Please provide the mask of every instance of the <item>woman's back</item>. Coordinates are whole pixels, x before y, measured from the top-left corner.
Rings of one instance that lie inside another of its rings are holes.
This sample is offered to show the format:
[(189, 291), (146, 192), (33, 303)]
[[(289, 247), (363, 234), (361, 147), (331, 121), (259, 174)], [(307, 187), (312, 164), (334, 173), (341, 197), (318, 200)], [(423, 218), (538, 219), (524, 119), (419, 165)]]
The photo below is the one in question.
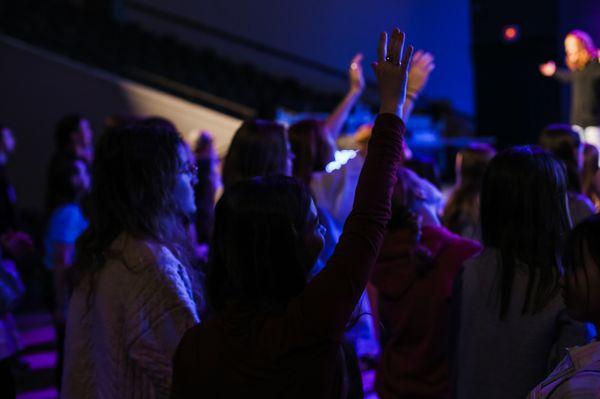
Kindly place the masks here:
[(168, 249), (160, 245), (133, 239), (126, 235), (122, 235), (111, 245), (106, 263), (94, 278), (94, 295), (89, 295), (89, 280), (83, 282), (77, 286), (70, 301), (67, 330), (63, 398), (133, 398), (137, 397), (152, 398), (167, 397), (170, 388), (171, 360), (177, 344), (187, 329), (199, 321), (192, 297), (190, 281), (184, 268)]
[(201, 393), (205, 397), (313, 398), (318, 397), (336, 398), (343, 397), (344, 384), (338, 383), (344, 379), (344, 358), (338, 340), (329, 339), (316, 343), (307, 342), (301, 346), (297, 340), (302, 333), (302, 324), (287, 312), (278, 315), (259, 314), (249, 306), (230, 306), (221, 315), (191, 329), (180, 343), (186, 353), (178, 353), (175, 358), (175, 384), (186, 381), (186, 391), (174, 391), (173, 398), (188, 397), (191, 392)]
[(587, 342), (585, 326), (568, 318), (563, 300), (558, 294), (537, 313), (523, 315), (522, 310), (526, 295), (528, 278), (525, 266), (517, 269), (512, 287), (510, 300), (505, 319), (499, 318), (499, 307), (496, 280), (500, 272), (499, 255), (495, 249), (486, 248), (480, 255), (465, 263), (459, 287), (459, 325), (456, 364), (457, 381), (456, 386), (457, 398), (523, 398), (552, 368), (563, 356), (565, 348)]
[[(277, 310), (261, 311), (258, 305), (238, 301), (230, 302), (211, 320), (190, 330), (182, 340), (174, 360), (173, 396), (177, 398), (195, 397), (200, 392), (205, 397), (238, 397), (242, 395), (251, 397), (253, 392), (263, 397), (333, 398), (342, 397), (348, 384), (343, 370), (344, 358), (341, 343), (346, 324), (363, 291), (371, 265), (375, 262), (390, 214), (391, 191), (385, 193), (384, 187), (392, 187), (402, 148), (398, 143), (404, 128), (400, 118), (388, 114), (380, 115), (374, 129), (371, 153), (367, 160), (357, 189), (354, 209), (345, 226), (344, 231), (326, 267), (311, 280), (299, 294)], [(290, 265), (279, 265), (284, 268)]]
[[(451, 233), (443, 227), (430, 226), (424, 228), (419, 247), (414, 241), (414, 233), (405, 228), (388, 232), (376, 265), (371, 276), (371, 282), (378, 291), (378, 307), (383, 333), (388, 335), (377, 372), (376, 390), (381, 398), (440, 398), (446, 396), (449, 386), (449, 350), (448, 346), (450, 330), (448, 324), (453, 282), (463, 262), (481, 250), (478, 243), (464, 239)], [(418, 256), (414, 251), (423, 251)], [(427, 259), (421, 259), (426, 253)]]

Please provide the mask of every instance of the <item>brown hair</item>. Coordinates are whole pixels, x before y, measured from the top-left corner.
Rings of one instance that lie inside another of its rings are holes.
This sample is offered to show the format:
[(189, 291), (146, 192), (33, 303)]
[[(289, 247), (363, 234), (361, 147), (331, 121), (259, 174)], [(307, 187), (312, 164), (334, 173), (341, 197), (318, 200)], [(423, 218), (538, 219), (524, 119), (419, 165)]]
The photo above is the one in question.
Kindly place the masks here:
[(443, 214), (443, 223), (451, 232), (460, 233), (465, 219), (471, 220), (475, 222), (479, 222), (479, 198), (484, 174), (487, 166), (496, 153), (494, 148), (486, 144), (473, 144), (468, 147), (461, 150), (458, 155), (462, 158), (461, 166), (457, 178), (457, 183), (451, 193)]

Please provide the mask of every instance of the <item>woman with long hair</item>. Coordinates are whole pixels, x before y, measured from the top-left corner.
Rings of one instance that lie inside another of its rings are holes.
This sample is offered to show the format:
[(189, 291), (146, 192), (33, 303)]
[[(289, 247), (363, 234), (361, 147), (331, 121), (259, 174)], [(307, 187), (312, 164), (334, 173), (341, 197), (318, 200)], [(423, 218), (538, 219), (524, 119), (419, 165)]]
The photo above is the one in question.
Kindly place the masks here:
[(548, 153), (532, 147), (515, 147), (500, 152), (490, 163), (484, 177), (481, 194), (481, 221), (483, 250), (480, 255), (466, 262), (456, 290), (458, 308), (456, 316), (458, 329), (455, 366), (457, 398), (523, 398), (560, 358), (564, 348), (586, 342), (586, 331), (584, 325), (576, 323), (568, 317), (559, 289), (559, 281), (562, 265), (561, 258), (565, 239), (571, 225), (567, 208), (567, 180), (563, 167)]
[(280, 123), (257, 119), (245, 121), (235, 133), (223, 163), (222, 179), (225, 190), (237, 182), (257, 176), (284, 175), (291, 175), (293, 155), (290, 149), (286, 127)]
[(183, 333), (199, 321), (190, 281), (185, 265), (189, 251), (181, 215), (193, 213), (195, 204), (193, 194), (193, 168), (181, 139), (175, 130), (139, 124), (109, 129), (100, 139), (94, 163), (89, 228), (78, 242), (75, 269), (75, 285), (68, 310), (62, 397), (67, 398), (163, 398), (168, 396), (172, 372), (172, 357)]
[(594, 204), (596, 212), (600, 212), (600, 179), (599, 156), (599, 150), (593, 145), (585, 143), (583, 153), (582, 184), (582, 190), (585, 196), (587, 196)]
[[(592, 323), (600, 332), (600, 215), (594, 215), (576, 226), (569, 235), (566, 245), (564, 260), (565, 274), (562, 280), (565, 302), (570, 316), (576, 320)], [(531, 399), (569, 398), (597, 398), (600, 391), (600, 344), (597, 340), (584, 346), (569, 348), (567, 354), (561, 362), (544, 381), (534, 388), (529, 397)]]
[[(291, 125), (288, 131), (291, 149), (294, 154), (293, 175), (305, 184), (309, 189), (314, 200), (320, 222), (323, 226), (324, 244), (312, 272), (313, 276), (324, 267), (331, 256), (340, 237), (342, 225), (335, 221), (331, 212), (334, 206), (332, 197), (323, 193), (334, 193), (342, 182), (337, 180), (342, 175), (326, 173), (326, 168), (329, 163), (334, 160), (334, 141), (337, 137), (350, 111), (364, 88), (364, 81), (360, 56), (353, 58), (349, 71), (350, 83), (349, 93), (326, 120), (305, 119)], [(352, 327), (346, 334), (348, 341), (347, 350), (353, 354), (348, 357), (353, 359), (357, 356), (362, 359), (373, 359), (379, 354), (379, 346), (376, 338), (375, 327), (370, 316), (371, 310), (366, 293), (361, 298), (356, 311), (361, 314)], [(350, 366), (355, 366), (355, 362), (349, 362)], [(359, 374), (357, 367), (354, 371)]]
[(541, 147), (548, 151), (564, 165), (567, 179), (567, 191), (569, 211), (573, 225), (577, 225), (581, 221), (592, 215), (595, 210), (593, 205), (589, 198), (583, 195), (582, 186), (581, 175), (583, 164), (583, 146), (580, 137), (571, 126), (562, 124), (554, 124), (548, 126), (543, 130), (539, 140)]
[(483, 177), (485, 171), (488, 164), (497, 152), (491, 146), (484, 144), (473, 144), (468, 147), (463, 149), (457, 154), (456, 161), (456, 168), (457, 182), (450, 195), (443, 212), (443, 224), (451, 231), (461, 236), (472, 239), (480, 240), (481, 236), (479, 221), (479, 199)]
[(202, 397), (347, 398), (348, 379), (341, 345), (342, 335), (365, 286), (389, 220), (391, 194), (400, 158), (404, 128), (400, 118), (412, 48), (402, 54), (404, 35), (397, 28), (392, 34), (388, 48), (386, 34), (380, 36), (379, 59), (373, 66), (379, 82), (382, 104), (356, 194), (354, 209), (345, 225), (344, 232), (327, 266), (308, 283), (308, 278), (324, 243), (316, 208), (306, 187), (295, 179), (281, 176), (253, 178), (227, 188), (216, 209), (212, 259), (207, 278), (207, 297), (215, 310), (215, 316), (186, 333), (175, 356), (173, 394), (174, 398)]

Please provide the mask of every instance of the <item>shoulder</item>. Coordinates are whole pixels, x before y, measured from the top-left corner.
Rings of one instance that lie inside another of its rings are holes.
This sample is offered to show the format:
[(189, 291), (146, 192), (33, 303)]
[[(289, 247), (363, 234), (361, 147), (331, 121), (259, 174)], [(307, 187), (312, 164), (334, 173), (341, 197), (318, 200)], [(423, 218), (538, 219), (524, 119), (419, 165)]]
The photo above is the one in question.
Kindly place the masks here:
[(477, 254), (481, 251), (481, 244), (478, 242), (470, 239), (464, 238), (450, 231), (446, 228), (441, 226), (427, 226), (423, 228), (423, 240), (429, 248), (435, 251), (435, 246), (439, 246), (444, 252), (450, 252), (458, 255), (462, 255), (463, 260), (468, 259)]
[(117, 269), (131, 277), (132, 284), (130, 292), (133, 300), (138, 300), (134, 297), (140, 295), (161, 296), (166, 299), (171, 298), (177, 302), (183, 300), (187, 303), (191, 301), (191, 282), (185, 267), (168, 248), (163, 245), (147, 240), (138, 239), (124, 233), (119, 236), (111, 245), (108, 252), (108, 260), (116, 261)]
[(161, 273), (168, 273), (176, 269), (180, 263), (170, 250), (161, 244), (147, 240), (135, 238), (123, 232), (110, 246), (108, 254), (115, 255), (130, 269), (134, 272), (141, 272), (155, 270)]
[[(565, 376), (557, 380), (551, 381), (546, 387), (542, 382), (541, 392), (543, 397), (550, 399), (583, 398), (600, 398), (600, 378), (597, 377), (600, 373), (600, 363), (596, 362), (583, 369), (576, 371), (574, 374)], [(547, 392), (547, 397), (543, 394)]]
[(472, 286), (481, 288), (488, 285), (488, 284), (494, 277), (498, 262), (497, 252), (493, 249), (484, 247), (474, 256), (464, 262), (463, 267), (463, 272), (462, 276), (464, 285), (466, 287)]
[(146, 240), (137, 239), (123, 233), (110, 247), (108, 255), (108, 263), (112, 263), (107, 269), (112, 275), (114, 280), (117, 275), (125, 282), (121, 284), (123, 291), (123, 299), (134, 319), (139, 318), (135, 313), (159, 317), (165, 314), (172, 314), (175, 309), (185, 309), (184, 314), (193, 314), (193, 319), (197, 321), (197, 308), (193, 298), (192, 284), (186, 268), (173, 254), (169, 249), (162, 245)]

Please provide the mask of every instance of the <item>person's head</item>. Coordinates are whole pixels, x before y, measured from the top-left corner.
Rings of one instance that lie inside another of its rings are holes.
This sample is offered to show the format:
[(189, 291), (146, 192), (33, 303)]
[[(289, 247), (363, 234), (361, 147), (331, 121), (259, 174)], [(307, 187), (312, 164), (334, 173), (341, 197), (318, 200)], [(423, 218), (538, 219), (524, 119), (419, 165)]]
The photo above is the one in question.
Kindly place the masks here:
[(159, 116), (152, 116), (146, 118), (141, 121), (141, 124), (152, 127), (170, 130), (177, 132), (178, 131), (174, 123), (170, 120), (166, 118)]
[(58, 150), (67, 152), (74, 155), (78, 155), (76, 152), (79, 147), (91, 147), (93, 140), (93, 134), (88, 120), (81, 115), (77, 114), (65, 116), (58, 121), (55, 128), (55, 143)]
[(458, 186), (475, 185), (480, 188), (484, 173), (490, 161), (496, 154), (495, 150), (491, 145), (480, 143), (474, 143), (465, 148), (461, 149), (457, 154), (456, 158), (455, 167)]
[(564, 260), (564, 267), (565, 273), (563, 279), (564, 289), (563, 293), (568, 311), (571, 317), (582, 322), (592, 322), (598, 325), (600, 321), (600, 215), (594, 215), (578, 224), (569, 235), (566, 244)]
[(581, 192), (581, 185), (580, 174), (583, 164), (583, 146), (579, 135), (570, 125), (562, 124), (553, 124), (546, 127), (542, 132), (539, 139), (539, 143), (543, 149), (547, 150), (565, 165), (567, 173), (569, 191), (577, 192)]
[(254, 119), (245, 121), (235, 133), (224, 161), (222, 174), (223, 182), (225, 189), (240, 181), (257, 176), (265, 176), (282, 174), (290, 176), (292, 172), (292, 162), (293, 156), (290, 147), (285, 126), (274, 122)]
[(93, 173), (90, 210), (90, 226), (82, 238), (79, 250), (78, 270), (84, 273), (101, 267), (104, 252), (120, 233), (124, 232), (135, 238), (157, 242), (176, 250), (180, 240), (184, 240), (183, 221), (182, 216), (194, 205), (191, 170), (187, 153), (177, 132), (166, 129), (156, 128), (137, 124), (110, 129), (100, 137), (93, 167)]
[(556, 294), (563, 243), (570, 226), (570, 219), (567, 206), (567, 184), (564, 168), (552, 155), (540, 149), (525, 146), (510, 148), (500, 152), (489, 164), (484, 176), (480, 200), (482, 240), (484, 246), (494, 248), (500, 253), (501, 271), (498, 281), (501, 317), (505, 315), (510, 302), (513, 280), (519, 267), (526, 267), (530, 279), (536, 279), (535, 289), (529, 286), (522, 312), (537, 312)]
[(582, 69), (592, 59), (597, 57), (597, 50), (589, 34), (580, 30), (573, 30), (567, 34), (564, 42), (566, 55), (566, 65), (572, 70)]
[(333, 151), (334, 147), (325, 129), (324, 122), (316, 120), (303, 120), (290, 126), (288, 132), (292, 151), (295, 157), (293, 167), (293, 175), (301, 180), (309, 186), (312, 173), (324, 171), (327, 164), (333, 160)]
[(13, 133), (10, 128), (4, 125), (0, 124), (0, 154), (3, 154), (7, 156), (11, 154), (14, 150), (16, 145), (16, 141), (14, 137)]
[(103, 130), (104, 131), (127, 125), (139, 123), (144, 120), (138, 116), (127, 114), (114, 114), (108, 116), (104, 119), (104, 123)]
[(434, 198), (428, 198), (427, 187), (423, 186), (426, 182), (410, 169), (403, 167), (399, 167), (397, 174), (397, 181), (394, 187), (392, 198), (392, 216), (389, 227), (392, 230), (402, 227), (402, 220), (407, 216), (407, 211), (424, 226), (438, 226), (441, 224), (436, 211), (437, 206), (433, 204)]
[[(175, 192), (176, 197), (179, 201), (179, 210), (187, 222), (191, 221), (193, 216), (196, 212), (196, 205), (194, 197), (194, 191), (189, 190), (197, 183), (197, 168), (194, 155), (188, 144), (181, 140), (178, 149), (179, 158), (182, 166), (182, 170), (187, 171), (187, 173), (181, 173), (176, 181)], [(173, 122), (166, 118), (158, 116), (150, 116), (137, 123), (141, 126), (164, 131), (168, 131), (179, 136), (181, 136)]]
[(496, 154), (495, 149), (488, 144), (477, 143), (468, 146), (457, 153), (455, 165), (456, 175), (456, 184), (444, 209), (444, 223), (449, 230), (459, 233), (465, 226), (461, 225), (468, 220), (477, 222), (479, 218), (479, 197), (484, 174), (490, 161)]
[(599, 152), (595, 145), (587, 143), (584, 144), (583, 157), (584, 159), (582, 173), (582, 190), (584, 194), (591, 198), (593, 195), (600, 196), (600, 185), (598, 182), (600, 178), (599, 171)]
[(48, 211), (52, 211), (59, 206), (68, 203), (80, 201), (85, 194), (89, 192), (90, 186), (90, 176), (87, 163), (83, 159), (69, 156), (64, 156), (55, 160), (51, 178), (51, 183), (53, 188), (51, 198), (48, 198)]
[(208, 300), (215, 309), (221, 309), (229, 302), (247, 303), (268, 309), (278, 309), (303, 290), (310, 272), (323, 246), (323, 235), (315, 206), (305, 185), (293, 178), (284, 176), (266, 176), (242, 181), (227, 189), (216, 206), (214, 232), (207, 281)]
[(204, 170), (208, 169), (208, 173), (204, 173), (199, 177), (203, 179), (202, 185), (207, 186), (206, 188), (201, 188), (199, 189), (215, 192), (221, 185), (221, 178), (219, 169), (221, 161), (215, 147), (213, 138), (210, 132), (205, 131), (200, 133), (193, 149), (193, 154), (198, 167)]

